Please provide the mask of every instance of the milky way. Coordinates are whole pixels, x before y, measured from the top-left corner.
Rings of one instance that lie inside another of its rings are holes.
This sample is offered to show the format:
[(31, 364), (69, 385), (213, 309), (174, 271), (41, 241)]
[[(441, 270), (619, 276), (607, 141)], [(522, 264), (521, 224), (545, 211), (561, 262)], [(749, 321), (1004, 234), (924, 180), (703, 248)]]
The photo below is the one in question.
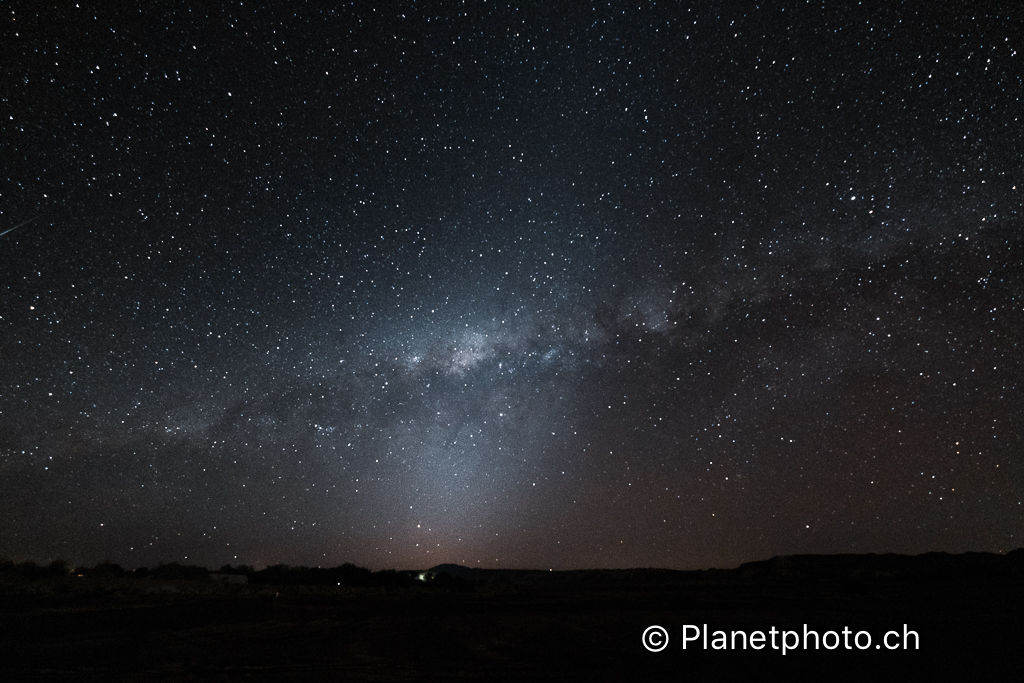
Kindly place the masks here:
[(1006, 551), (1024, 545), (1021, 342), (1024, 323), (1020, 19), (1012, 3), (970, 7), (755, 3), (577, 6), (567, 10), (479, 3), (460, 11), (400, 2), (386, 6), (178, 7), (119, 14), (88, 6), (7, 8), (0, 158), (0, 459), (0, 556), (77, 562), (337, 565), (412, 568), (448, 563), (508, 567), (722, 567), (784, 553)]

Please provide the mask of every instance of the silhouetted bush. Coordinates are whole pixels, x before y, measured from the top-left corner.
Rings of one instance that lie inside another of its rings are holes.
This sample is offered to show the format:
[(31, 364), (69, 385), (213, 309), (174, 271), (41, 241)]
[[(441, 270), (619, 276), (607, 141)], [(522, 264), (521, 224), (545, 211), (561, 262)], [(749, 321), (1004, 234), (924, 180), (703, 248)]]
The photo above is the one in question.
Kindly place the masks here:
[(33, 561), (24, 561), (16, 565), (15, 568), (16, 573), (25, 578), (32, 579), (40, 578), (46, 573), (44, 568), (40, 566)]
[(428, 586), (453, 592), (472, 592), (476, 586), (474, 582), (465, 578), (456, 576), (447, 572), (441, 572), (432, 578), (427, 584)]
[(412, 586), (416, 585), (417, 581), (412, 574), (405, 572), (398, 572), (395, 570), (381, 570), (373, 574), (373, 581), (375, 585), (387, 588), (395, 588)]
[(70, 572), (70, 566), (68, 562), (62, 559), (55, 559), (47, 566), (47, 573), (53, 576), (67, 576)]
[[(414, 579), (407, 573), (400, 573), (393, 570), (374, 572), (350, 563), (346, 563), (340, 566), (332, 568), (324, 568), (294, 567), (283, 564), (269, 566), (262, 570), (256, 571), (247, 566), (245, 573), (253, 583), (282, 586), (287, 585), (366, 587), (376, 586), (391, 587), (414, 585)], [(239, 568), (231, 569), (227, 566), (220, 570), (224, 573), (242, 573)]]
[(252, 578), (256, 583), (260, 583), (274, 585), (287, 585), (292, 583), (293, 575), (293, 570), (287, 564), (279, 564), (266, 567), (262, 570), (256, 572)]
[(343, 586), (365, 586), (372, 585), (373, 575), (371, 571), (365, 568), (359, 567), (351, 563), (346, 563), (332, 570), (337, 583)]
[(175, 562), (165, 564), (161, 564), (149, 571), (152, 578), (166, 580), (202, 580), (209, 578), (209, 571), (203, 567), (191, 565), (182, 565)]
[(86, 569), (84, 573), (87, 576), (111, 578), (122, 578), (125, 574), (125, 570), (118, 564), (106, 560), (101, 562), (91, 569)]

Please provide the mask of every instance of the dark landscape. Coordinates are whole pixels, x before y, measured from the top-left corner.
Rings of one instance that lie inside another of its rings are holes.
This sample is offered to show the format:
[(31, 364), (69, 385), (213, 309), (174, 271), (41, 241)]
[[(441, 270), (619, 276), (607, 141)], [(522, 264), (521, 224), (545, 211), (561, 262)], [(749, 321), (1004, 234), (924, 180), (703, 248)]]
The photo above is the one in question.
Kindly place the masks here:
[[(67, 572), (66, 567), (6, 563), (1, 574), (2, 680), (276, 681), (535, 680), (720, 680), (756, 671), (808, 675), (830, 680), (897, 679), (966, 680), (983, 674), (1010, 681), (1019, 664), (1024, 621), (1024, 549), (1007, 554), (813, 555), (778, 557), (729, 570), (677, 571), (653, 569), (561, 571), (486, 570), (444, 565), (422, 572), (372, 572), (350, 565), (329, 569), (273, 567), (260, 571), (226, 567), (217, 572), (173, 564), (129, 573), (109, 563)], [(683, 647), (684, 625), (723, 631), (794, 630), (870, 632), (873, 640), (868, 648), (771, 649), (704, 650), (698, 640)], [(640, 639), (645, 628), (657, 624), (669, 631), (671, 643), (661, 652), (647, 652)], [(896, 647), (905, 627), (918, 634), (919, 649), (875, 647), (887, 630), (898, 631), (888, 642)]]

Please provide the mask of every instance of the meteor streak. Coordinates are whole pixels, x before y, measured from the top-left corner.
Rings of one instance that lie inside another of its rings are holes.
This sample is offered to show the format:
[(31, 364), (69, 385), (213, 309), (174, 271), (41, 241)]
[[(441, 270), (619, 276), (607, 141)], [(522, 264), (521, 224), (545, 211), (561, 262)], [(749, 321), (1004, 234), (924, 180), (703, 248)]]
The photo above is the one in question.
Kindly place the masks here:
[(1, 237), (15, 230), (31, 223), (39, 218), (39, 215), (23, 222), (0, 233), (0, 237)]

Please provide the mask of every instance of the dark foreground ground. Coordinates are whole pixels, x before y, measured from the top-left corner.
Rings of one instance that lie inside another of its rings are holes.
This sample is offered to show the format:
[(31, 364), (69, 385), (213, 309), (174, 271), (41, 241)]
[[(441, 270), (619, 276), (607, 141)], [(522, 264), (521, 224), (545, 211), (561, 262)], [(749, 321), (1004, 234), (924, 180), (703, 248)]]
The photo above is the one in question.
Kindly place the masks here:
[[(780, 558), (724, 572), (670, 572), (651, 570), (557, 573), (546, 578), (533, 573), (475, 574), (450, 568), (455, 578), (403, 589), (239, 586), (193, 581), (81, 580), (76, 584), (7, 583), (0, 594), (0, 680), (149, 681), (669, 680), (765, 680), (776, 675), (824, 680), (1018, 680), (1024, 659), (1024, 576), (1020, 560), (990, 555), (1003, 564), (965, 563), (906, 571), (883, 559)], [(825, 632), (850, 628), (850, 649), (792, 650), (784, 655), (768, 641), (763, 650), (713, 650), (683, 639), (705, 623), (712, 632), (788, 630)], [(657, 624), (669, 632), (669, 645), (659, 653), (647, 652), (640, 639), (646, 627)], [(920, 649), (902, 649), (904, 625), (918, 634)], [(856, 650), (852, 635), (861, 630), (871, 633), (871, 646)], [(889, 629), (895, 650), (876, 647)]]

